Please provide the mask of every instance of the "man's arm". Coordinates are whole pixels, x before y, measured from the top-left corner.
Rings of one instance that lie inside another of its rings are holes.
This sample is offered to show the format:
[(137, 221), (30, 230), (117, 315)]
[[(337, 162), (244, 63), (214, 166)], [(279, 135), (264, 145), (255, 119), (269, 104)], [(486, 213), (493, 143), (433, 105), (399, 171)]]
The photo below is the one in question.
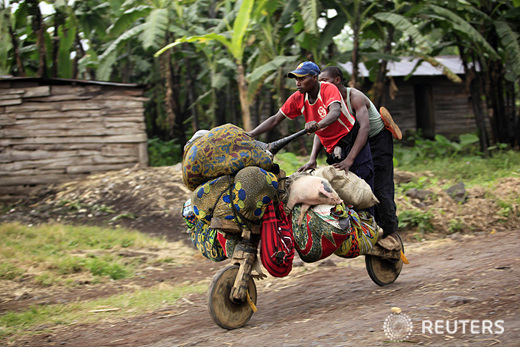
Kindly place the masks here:
[(313, 169), (317, 167), (317, 157), (321, 150), (322, 150), (323, 146), (318, 136), (314, 135), (313, 145), (310, 157), (308, 162), (297, 170), (299, 172), (305, 171), (309, 169)]
[(318, 130), (324, 128), (338, 120), (341, 114), (341, 105), (337, 102), (335, 102), (330, 105), (328, 109), (328, 113), (322, 120), (318, 122), (314, 121), (311, 121), (305, 124), (305, 128), (309, 134)]
[(283, 113), (279, 110), (276, 114), (270, 117), (263, 122), (254, 129), (248, 133), (252, 138), (255, 138), (260, 135), (271, 130), (275, 127), (282, 121), (286, 118), (285, 117)]
[[(307, 123), (305, 127), (309, 133), (314, 132), (331, 124), (336, 121), (339, 117), (341, 113), (341, 105), (336, 102), (329, 105), (329, 111), (326, 117), (322, 119), (319, 123), (314, 121)], [(316, 160), (319, 153), (322, 149), (323, 145), (317, 135), (315, 135), (312, 149), (310, 157), (308, 162), (303, 166), (298, 169), (298, 172), (305, 171), (308, 169), (316, 168), (317, 164)]]
[(367, 141), (370, 129), (369, 116), (366, 101), (364, 95), (360, 95), (356, 93), (351, 92), (351, 97), (350, 99), (352, 108), (355, 110), (356, 120), (359, 124), (360, 128), (359, 128), (357, 136), (351, 149), (348, 155), (342, 162), (333, 164), (335, 168), (345, 170), (347, 173), (353, 164), (357, 156)]

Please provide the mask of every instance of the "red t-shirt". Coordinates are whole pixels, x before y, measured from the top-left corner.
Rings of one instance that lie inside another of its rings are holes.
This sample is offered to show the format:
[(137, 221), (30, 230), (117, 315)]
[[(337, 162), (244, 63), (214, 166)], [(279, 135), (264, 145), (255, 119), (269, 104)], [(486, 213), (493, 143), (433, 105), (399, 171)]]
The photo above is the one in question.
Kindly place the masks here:
[(314, 104), (310, 104), (307, 92), (304, 96), (301, 92), (296, 92), (291, 95), (283, 105), (280, 110), (288, 119), (293, 119), (303, 114), (306, 122), (314, 121), (318, 122), (328, 115), (328, 109), (331, 104), (337, 102), (341, 104), (341, 114), (337, 121), (326, 127), (321, 129), (316, 132), (327, 152), (331, 153), (341, 138), (347, 135), (350, 131), (355, 123), (355, 118), (350, 114), (338, 89), (332, 84), (325, 82), (320, 82), (320, 90), (317, 98)]

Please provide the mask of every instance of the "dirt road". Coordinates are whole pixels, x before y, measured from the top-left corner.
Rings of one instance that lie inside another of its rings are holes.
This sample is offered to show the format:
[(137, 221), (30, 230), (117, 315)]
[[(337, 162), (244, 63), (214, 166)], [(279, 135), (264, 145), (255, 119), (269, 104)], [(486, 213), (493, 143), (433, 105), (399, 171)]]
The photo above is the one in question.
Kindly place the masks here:
[[(405, 343), (434, 346), (520, 346), (520, 253), (517, 246), (520, 230), (506, 232), (487, 233), (416, 243), (404, 243), (410, 264), (405, 266), (398, 280), (392, 285), (380, 287), (373, 283), (365, 270), (364, 257), (349, 260), (333, 257), (314, 264), (304, 264), (298, 261), (290, 275), (282, 279), (270, 278), (256, 282), (258, 290), (258, 310), (244, 328), (228, 331), (214, 324), (208, 312), (204, 295), (191, 295), (180, 301), (180, 305), (169, 307), (167, 315), (163, 311), (135, 317), (129, 320), (104, 322), (93, 326), (69, 326), (56, 330), (51, 334), (36, 336), (29, 340), (18, 341), (16, 345), (45, 346), (219, 346), (383, 346), (392, 341), (385, 335), (384, 324), (394, 306), (402, 309), (401, 318), (410, 318), (413, 329)], [(217, 264), (207, 261), (206, 270), (201, 274), (199, 265), (197, 274), (210, 280), (216, 270), (226, 263)], [(193, 268), (185, 267), (185, 274), (189, 275)]]

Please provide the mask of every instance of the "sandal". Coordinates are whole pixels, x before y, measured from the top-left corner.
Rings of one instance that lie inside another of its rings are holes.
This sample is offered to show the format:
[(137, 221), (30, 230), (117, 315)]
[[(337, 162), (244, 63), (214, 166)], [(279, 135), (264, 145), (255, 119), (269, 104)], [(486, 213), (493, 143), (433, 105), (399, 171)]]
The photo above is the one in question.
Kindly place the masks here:
[(400, 129), (394, 121), (388, 110), (384, 107), (380, 107), (380, 114), (383, 121), (385, 125), (385, 128), (390, 131), (395, 139), (401, 140), (402, 138), (402, 133)]

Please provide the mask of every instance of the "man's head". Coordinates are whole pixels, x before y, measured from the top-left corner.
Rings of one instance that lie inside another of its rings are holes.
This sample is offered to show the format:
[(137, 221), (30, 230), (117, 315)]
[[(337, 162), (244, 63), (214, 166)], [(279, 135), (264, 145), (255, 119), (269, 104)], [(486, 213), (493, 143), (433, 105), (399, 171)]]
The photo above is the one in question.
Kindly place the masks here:
[(289, 73), (288, 73), (287, 77), (295, 79), (297, 88), (299, 92), (303, 94), (311, 92), (313, 89), (318, 91), (318, 77), (320, 70), (318, 66), (314, 63), (310, 61), (306, 61), (298, 65), (297, 69)]
[(338, 87), (339, 85), (343, 85), (343, 74), (340, 68), (339, 68), (335, 66), (329, 66), (324, 69), (319, 76), (319, 80), (323, 82), (328, 82), (337, 86)]
[(313, 76), (316, 75), (316, 76), (320, 74), (320, 70), (318, 66), (314, 63), (311, 61), (306, 61), (299, 64), (296, 70), (293, 71), (288, 73), (287, 77), (291, 78), (302, 77), (309, 75)]

